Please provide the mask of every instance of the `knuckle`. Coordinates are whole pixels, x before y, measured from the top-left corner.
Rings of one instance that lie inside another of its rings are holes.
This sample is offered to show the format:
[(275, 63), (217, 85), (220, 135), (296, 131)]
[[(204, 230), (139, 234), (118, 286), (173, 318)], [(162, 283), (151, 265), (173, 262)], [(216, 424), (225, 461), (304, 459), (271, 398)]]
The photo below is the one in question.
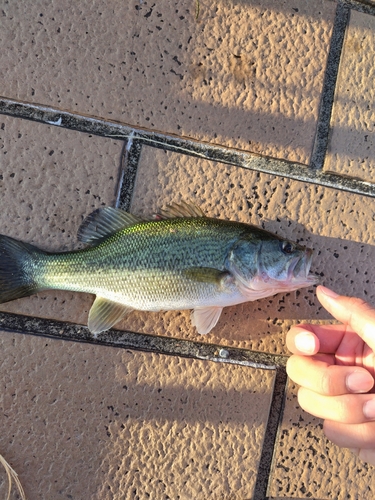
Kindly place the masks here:
[(350, 400), (345, 396), (337, 398), (335, 411), (336, 417), (337, 420), (344, 423), (350, 423), (352, 419), (352, 418), (350, 410)]
[(335, 394), (335, 385), (333, 379), (333, 375), (331, 367), (328, 367), (327, 369), (323, 371), (321, 378), (321, 388), (322, 394), (330, 396)]
[(375, 312), (374, 307), (363, 299), (354, 297), (349, 297), (348, 299), (347, 306), (347, 310), (349, 314), (349, 324), (353, 318), (354, 319), (356, 315), (360, 314), (373, 313)]
[(367, 310), (368, 309), (372, 309), (372, 306), (363, 299), (355, 297), (348, 297), (348, 305), (353, 307), (350, 308), (359, 308)]

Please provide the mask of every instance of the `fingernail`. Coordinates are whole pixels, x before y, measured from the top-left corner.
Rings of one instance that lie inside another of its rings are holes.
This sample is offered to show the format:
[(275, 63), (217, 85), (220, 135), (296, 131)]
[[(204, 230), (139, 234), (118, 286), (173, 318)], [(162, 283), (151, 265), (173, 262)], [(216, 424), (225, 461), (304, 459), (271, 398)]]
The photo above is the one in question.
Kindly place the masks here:
[(307, 354), (314, 354), (316, 351), (316, 341), (314, 335), (308, 332), (302, 332), (298, 334), (297, 334), (294, 340), (296, 346), (298, 350)]
[(338, 294), (332, 290), (328, 288), (321, 285), (320, 284), (319, 289), (323, 294), (324, 294), (332, 298), (336, 298), (340, 295)]
[(374, 381), (370, 374), (362, 371), (357, 371), (349, 374), (346, 379), (346, 386), (350, 392), (355, 393), (365, 393), (369, 391), (373, 387)]
[(375, 420), (375, 400), (373, 399), (371, 399), (366, 402), (363, 407), (363, 412), (365, 417), (370, 420)]

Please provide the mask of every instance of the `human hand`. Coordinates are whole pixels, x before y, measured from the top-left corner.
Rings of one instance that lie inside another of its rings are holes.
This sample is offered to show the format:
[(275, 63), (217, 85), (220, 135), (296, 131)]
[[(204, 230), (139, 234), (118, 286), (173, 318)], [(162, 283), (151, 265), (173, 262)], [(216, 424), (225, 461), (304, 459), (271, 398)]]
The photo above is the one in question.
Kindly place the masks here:
[(287, 336), (287, 347), (293, 354), (289, 359), (287, 365), (288, 376), (301, 387), (298, 392), (298, 400), (301, 407), (308, 412), (324, 420), (324, 432), (329, 439), (341, 447), (349, 448), (363, 460), (375, 465), (375, 391), (374, 387), (375, 369), (375, 309), (361, 299), (339, 295), (320, 285), (317, 289), (318, 299), (326, 310), (342, 323), (338, 325), (319, 325), (303, 324), (292, 327)]

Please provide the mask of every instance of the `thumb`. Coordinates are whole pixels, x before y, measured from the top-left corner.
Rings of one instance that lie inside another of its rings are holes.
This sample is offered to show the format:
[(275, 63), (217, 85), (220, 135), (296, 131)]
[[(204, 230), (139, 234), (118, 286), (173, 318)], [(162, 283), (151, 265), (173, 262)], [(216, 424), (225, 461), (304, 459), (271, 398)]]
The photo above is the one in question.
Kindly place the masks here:
[(369, 304), (363, 300), (358, 298), (350, 297), (339, 295), (326, 287), (320, 286), (317, 289), (317, 295), (319, 300), (323, 306), (332, 316), (358, 334), (367, 344), (375, 352), (375, 309)]

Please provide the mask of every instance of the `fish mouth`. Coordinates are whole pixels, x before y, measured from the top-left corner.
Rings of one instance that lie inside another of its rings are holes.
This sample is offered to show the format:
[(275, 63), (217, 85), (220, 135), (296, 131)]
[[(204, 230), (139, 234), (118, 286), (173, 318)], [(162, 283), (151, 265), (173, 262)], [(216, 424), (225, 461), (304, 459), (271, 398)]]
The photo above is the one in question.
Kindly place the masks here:
[(309, 274), (313, 256), (313, 250), (306, 247), (304, 254), (292, 260), (288, 270), (288, 279), (293, 282), (302, 282), (310, 284), (315, 284), (319, 282), (319, 277)]

